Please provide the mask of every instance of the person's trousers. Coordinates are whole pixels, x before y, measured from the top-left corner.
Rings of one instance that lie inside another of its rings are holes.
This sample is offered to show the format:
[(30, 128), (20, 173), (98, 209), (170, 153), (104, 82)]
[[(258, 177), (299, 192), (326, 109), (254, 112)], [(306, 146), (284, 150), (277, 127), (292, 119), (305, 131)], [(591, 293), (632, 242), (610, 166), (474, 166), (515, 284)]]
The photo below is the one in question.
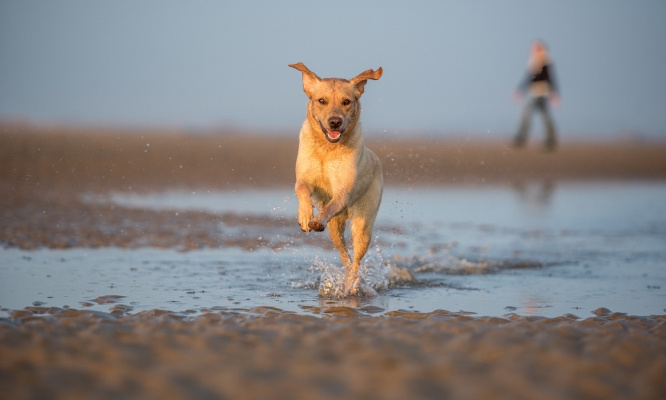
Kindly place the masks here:
[(545, 97), (533, 97), (527, 101), (522, 113), (519, 129), (514, 140), (515, 146), (523, 146), (526, 142), (530, 127), (532, 113), (536, 110), (543, 116), (546, 132), (546, 140), (545, 144), (548, 149), (553, 149), (556, 145), (556, 133), (554, 124), (548, 108), (548, 99)]

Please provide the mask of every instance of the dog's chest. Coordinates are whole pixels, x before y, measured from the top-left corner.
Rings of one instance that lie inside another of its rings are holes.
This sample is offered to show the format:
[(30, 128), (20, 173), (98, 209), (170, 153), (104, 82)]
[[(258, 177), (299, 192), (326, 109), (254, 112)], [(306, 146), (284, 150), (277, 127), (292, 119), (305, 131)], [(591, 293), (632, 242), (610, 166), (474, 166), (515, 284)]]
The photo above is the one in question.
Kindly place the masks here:
[(328, 191), (332, 188), (340, 173), (345, 169), (342, 163), (337, 160), (326, 160), (310, 159), (305, 168), (303, 176), (305, 179), (315, 186), (319, 187), (324, 190)]
[(303, 154), (303, 157), (299, 157), (297, 168), (297, 179), (306, 181), (313, 187), (329, 194), (335, 192), (339, 186), (345, 186), (346, 177), (355, 175), (352, 172), (357, 168), (352, 157), (323, 157), (312, 154)]

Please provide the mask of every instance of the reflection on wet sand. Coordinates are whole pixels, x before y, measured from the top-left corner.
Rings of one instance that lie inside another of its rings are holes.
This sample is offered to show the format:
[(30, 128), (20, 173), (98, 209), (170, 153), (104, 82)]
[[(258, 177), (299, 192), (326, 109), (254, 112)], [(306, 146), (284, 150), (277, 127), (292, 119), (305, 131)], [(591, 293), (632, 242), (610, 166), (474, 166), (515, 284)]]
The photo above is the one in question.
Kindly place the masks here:
[(515, 191), (519, 199), (525, 206), (525, 212), (529, 214), (540, 215), (547, 211), (556, 189), (556, 182), (552, 179), (546, 178), (537, 182), (523, 181), (517, 181), (513, 182), (512, 187)]

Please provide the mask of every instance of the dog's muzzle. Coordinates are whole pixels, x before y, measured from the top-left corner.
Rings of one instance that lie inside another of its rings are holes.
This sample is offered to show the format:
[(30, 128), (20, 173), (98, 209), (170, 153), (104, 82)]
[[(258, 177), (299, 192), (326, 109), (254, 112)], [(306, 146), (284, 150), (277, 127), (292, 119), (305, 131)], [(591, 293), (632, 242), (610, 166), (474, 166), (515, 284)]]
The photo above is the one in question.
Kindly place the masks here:
[(328, 122), (331, 129), (327, 129), (320, 120), (320, 126), (327, 139), (330, 143), (336, 143), (340, 141), (345, 130), (340, 128), (342, 124), (342, 119), (337, 117), (331, 117)]

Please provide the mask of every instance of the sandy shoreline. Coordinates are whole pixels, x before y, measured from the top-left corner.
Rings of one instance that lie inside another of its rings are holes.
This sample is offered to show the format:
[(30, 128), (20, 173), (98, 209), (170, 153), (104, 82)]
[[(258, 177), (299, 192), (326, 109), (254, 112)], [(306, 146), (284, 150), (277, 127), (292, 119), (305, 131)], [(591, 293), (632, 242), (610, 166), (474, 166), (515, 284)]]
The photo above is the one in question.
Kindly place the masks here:
[(0, 387), (8, 398), (93, 398), (302, 399), (352, 398), (375, 399), (661, 399), (666, 395), (666, 317), (639, 318), (597, 310), (597, 316), (580, 321), (568, 316), (550, 319), (536, 318), (473, 318), (444, 311), (423, 314), (395, 312), (390, 316), (374, 317), (360, 310), (341, 308), (323, 310), (324, 318), (291, 314), (269, 309), (213, 311), (192, 319), (156, 310), (119, 318), (103, 313), (35, 307), (28, 311), (16, 312), (13, 320), (0, 321)]
[[(105, 191), (111, 188), (121, 190), (151, 190), (159, 186), (207, 187), (219, 190), (235, 186), (293, 185), (294, 167), (298, 144), (296, 135), (284, 136), (241, 135), (232, 133), (190, 134), (144, 131), (47, 130), (25, 126), (4, 126), (0, 125), (0, 159), (3, 167), (0, 171), (0, 181), (22, 186), (57, 186), (68, 189)], [(509, 183), (524, 180), (599, 180), (666, 179), (666, 142), (611, 141), (607, 142), (564, 142), (555, 153), (543, 153), (535, 139), (525, 150), (515, 150), (504, 141), (487, 142), (476, 140), (433, 139), (401, 137), (379, 138), (374, 136), (367, 139), (367, 145), (381, 158), (386, 185), (420, 185)]]
[[(344, 307), (324, 307), (304, 316), (268, 308), (241, 310), (214, 308), (195, 316), (157, 310), (134, 313), (118, 305), (109, 313), (36, 305), (20, 310), (6, 310), (11, 318), (0, 319), (0, 389), (6, 398), (89, 398), (304, 399), (331, 398), (398, 399), (666, 399), (666, 316), (630, 316), (599, 308), (591, 318), (579, 319), (571, 314), (552, 319), (511, 315), (504, 318), (475, 317), (441, 310), (429, 314)], [(235, 213), (179, 212), (127, 208), (107, 203), (82, 201), (83, 195), (103, 195), (109, 191), (146, 192), (175, 188), (205, 188), (222, 191), (240, 187), (292, 186), (297, 143), (295, 138), (228, 135), (182, 135), (177, 133), (52, 130), (23, 126), (3, 126), (0, 134), (0, 245), (13, 248), (152, 247), (188, 250), (234, 246), (250, 250), (266, 246), (262, 238), (220, 237), (220, 222), (229, 227), (251, 224), (270, 231), (294, 222), (279, 218)], [(367, 143), (382, 159), (387, 185), (474, 185), (518, 183), (525, 181), (666, 180), (666, 144), (628, 142), (564, 144), (555, 154), (544, 154), (535, 146), (520, 152), (499, 143), (395, 139), (384, 142), (372, 137)]]

